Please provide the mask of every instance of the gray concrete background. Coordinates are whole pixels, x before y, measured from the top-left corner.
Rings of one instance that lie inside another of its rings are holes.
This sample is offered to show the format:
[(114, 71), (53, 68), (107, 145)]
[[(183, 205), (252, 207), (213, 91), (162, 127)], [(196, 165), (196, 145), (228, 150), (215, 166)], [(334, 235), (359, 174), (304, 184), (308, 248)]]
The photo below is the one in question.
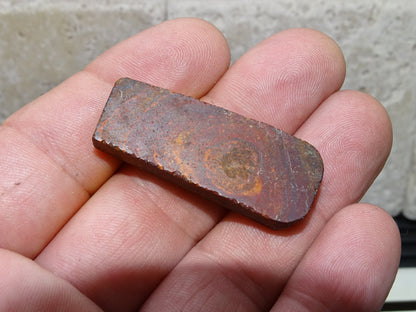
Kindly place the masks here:
[(394, 144), (391, 156), (385, 168), (363, 200), (379, 205), (395, 216), (401, 211), (410, 218), (416, 219), (416, 126), (414, 121), (416, 117), (415, 89), (416, 59), (416, 1), (410, 0), (385, 1), (381, 0), (358, 0), (342, 1), (320, 0), (259, 0), (255, 1), (193, 0), (110, 0), (98, 2), (84, 0), (70, 1), (45, 1), (0, 0), (0, 122), (20, 107), (42, 94), (88, 64), (91, 60), (116, 43), (142, 30), (168, 19), (189, 16), (203, 18), (213, 23), (224, 33), (230, 45), (233, 61), (250, 48), (275, 32), (292, 27), (308, 27), (322, 31), (336, 40), (343, 50), (347, 61), (347, 77), (343, 88), (357, 89), (375, 96), (387, 109), (392, 119), (394, 131)]

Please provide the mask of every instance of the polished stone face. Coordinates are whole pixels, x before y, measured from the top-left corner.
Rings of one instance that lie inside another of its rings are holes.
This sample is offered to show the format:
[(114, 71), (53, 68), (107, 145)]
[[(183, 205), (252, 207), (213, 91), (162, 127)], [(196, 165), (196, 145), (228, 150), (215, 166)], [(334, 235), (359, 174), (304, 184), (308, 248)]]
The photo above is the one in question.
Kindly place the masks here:
[(141, 1), (131, 0), (96, 2), (83, 0), (67, 1), (60, 0), (24, 1), (3, 0), (0, 4), (0, 122), (20, 107), (36, 98), (84, 67), (94, 58), (116, 43), (140, 31), (170, 18), (187, 16), (205, 18), (223, 31), (230, 45), (233, 61), (237, 60), (245, 51), (277, 31), (293, 27), (309, 27), (325, 32), (339, 43), (344, 52), (347, 63), (347, 75), (344, 87), (367, 92), (377, 98), (387, 109), (392, 119), (394, 131), (394, 143), (392, 153), (387, 165), (364, 199), (380, 206), (395, 215), (403, 209), (407, 216), (416, 219), (416, 126), (414, 121), (416, 117), (414, 78), (416, 70), (416, 47), (414, 37), (416, 29), (416, 2), (411, 0), (381, 2), (377, 0), (340, 2), (327, 0), (319, 1), (319, 5), (314, 5), (308, 0), (293, 1), (289, 0), (236, 1), (168, 0)]
[(305, 217), (312, 205), (323, 175), (323, 163), (319, 152), (310, 144), (269, 125), (187, 96), (141, 82), (126, 78), (116, 81), (93, 136), (93, 143), (97, 148), (133, 165), (159, 176), (269, 227), (273, 229), (284, 228)]

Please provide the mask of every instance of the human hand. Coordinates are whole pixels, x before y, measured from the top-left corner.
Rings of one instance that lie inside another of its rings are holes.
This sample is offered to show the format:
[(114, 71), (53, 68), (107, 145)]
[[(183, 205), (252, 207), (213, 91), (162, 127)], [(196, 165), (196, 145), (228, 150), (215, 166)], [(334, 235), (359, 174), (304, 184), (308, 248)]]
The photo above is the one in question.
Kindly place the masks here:
[[(222, 35), (208, 23), (193, 19), (180, 19), (166, 22), (128, 39), (105, 53), (86, 68), (9, 118), (0, 128), (0, 271), (0, 310), (121, 311), (142, 309), (146, 311), (352, 311), (375, 311), (381, 307), (394, 279), (400, 255), (400, 240), (396, 225), (390, 216), (379, 208), (358, 202), (381, 169), (390, 151), (392, 136), (391, 124), (383, 107), (373, 97), (354, 91), (338, 91), (344, 81), (345, 65), (342, 53), (331, 39), (314, 30), (294, 29), (276, 34), (252, 49), (230, 68), (228, 47)], [(311, 143), (321, 152), (325, 168), (324, 177), (314, 206), (306, 218), (288, 229), (273, 231), (130, 166), (94, 149), (91, 137), (114, 82), (121, 77), (128, 77), (192, 96), (272, 125)]]

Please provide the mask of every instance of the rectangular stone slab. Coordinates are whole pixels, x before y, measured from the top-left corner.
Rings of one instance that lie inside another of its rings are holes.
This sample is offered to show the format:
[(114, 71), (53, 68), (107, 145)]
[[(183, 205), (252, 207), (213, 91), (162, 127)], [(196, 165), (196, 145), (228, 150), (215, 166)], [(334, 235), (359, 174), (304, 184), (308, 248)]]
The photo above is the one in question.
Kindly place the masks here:
[(271, 126), (224, 109), (171, 91), (127, 78), (122, 78), (116, 82), (105, 107), (93, 137), (93, 143), (95, 147), (141, 169), (146, 170), (254, 220), (273, 229), (283, 228), (305, 217), (312, 205), (323, 175), (323, 163), (318, 151), (310, 144)]

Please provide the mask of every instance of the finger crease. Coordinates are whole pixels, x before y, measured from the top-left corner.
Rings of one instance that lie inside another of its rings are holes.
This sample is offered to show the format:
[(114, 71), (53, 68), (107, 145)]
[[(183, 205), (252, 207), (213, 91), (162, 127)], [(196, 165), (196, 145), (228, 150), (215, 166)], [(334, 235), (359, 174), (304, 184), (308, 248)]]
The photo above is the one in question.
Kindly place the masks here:
[[(264, 291), (262, 286), (258, 283), (236, 262), (233, 263), (233, 270), (230, 271), (229, 269), (224, 267), (215, 257), (215, 256), (206, 249), (201, 247), (203, 254), (213, 263), (218, 267), (218, 270), (224, 278), (226, 278), (240, 293), (244, 294), (247, 299), (260, 311), (264, 311), (266, 303), (265, 301), (263, 305), (259, 302), (252, 297), (260, 298), (264, 297)], [(240, 279), (243, 276), (248, 283), (235, 280), (230, 272), (234, 272), (238, 269), (238, 275)], [(249, 284), (252, 286), (251, 289), (255, 289), (257, 293), (257, 296), (252, 296), (246, 287), (242, 287)]]
[(189, 238), (192, 240), (194, 246), (199, 241), (200, 239), (195, 233), (191, 233), (183, 224), (184, 223), (180, 222), (174, 218), (168, 213), (165, 210), (158, 202), (155, 198), (159, 198), (160, 196), (148, 188), (146, 188), (146, 192), (143, 192), (143, 194), (147, 199), (148, 201), (152, 203), (152, 206), (156, 207), (171, 223)]
[(47, 151), (50, 149), (45, 149), (41, 148), (31, 140), (17, 127), (11, 123), (5, 123), (1, 125), (2, 127), (12, 129), (10, 130), (14, 132), (24, 140), (26, 141), (26, 143), (31, 145), (37, 150), (41, 152), (45, 157), (59, 168), (66, 176), (70, 177), (81, 190), (83, 192), (87, 194), (87, 198), (91, 197), (92, 193), (85, 186), (84, 184), (79, 181), (76, 174), (71, 174), (67, 168), (67, 167), (63, 165), (56, 161), (55, 157), (51, 157), (49, 153)]

